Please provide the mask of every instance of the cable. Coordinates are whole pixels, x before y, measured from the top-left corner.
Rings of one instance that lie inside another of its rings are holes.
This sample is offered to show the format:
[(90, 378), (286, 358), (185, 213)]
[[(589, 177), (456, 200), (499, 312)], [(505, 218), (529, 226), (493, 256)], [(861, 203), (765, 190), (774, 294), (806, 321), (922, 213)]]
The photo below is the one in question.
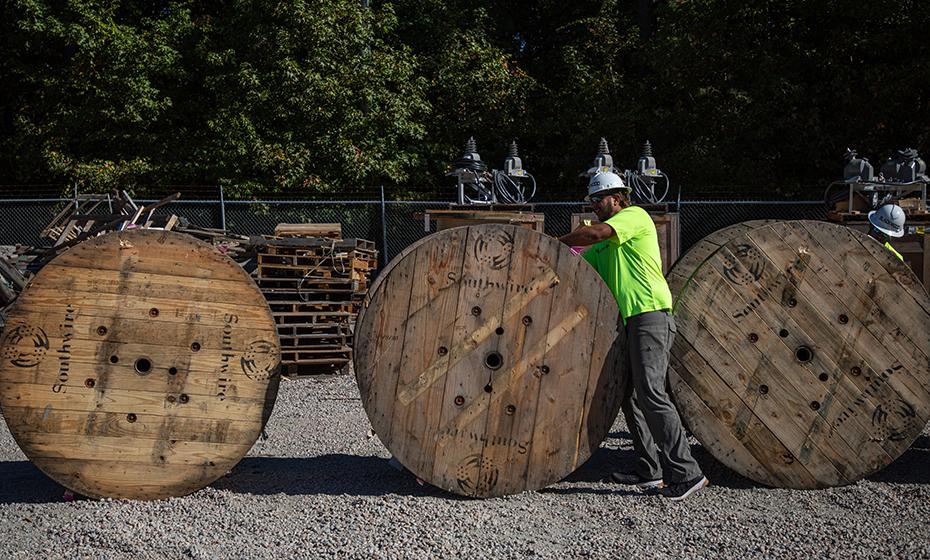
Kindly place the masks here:
[[(498, 198), (506, 203), (515, 204), (524, 204), (534, 196), (536, 192), (536, 183), (535, 179), (531, 174), (527, 173), (517, 181), (513, 177), (502, 171), (494, 170), (492, 173), (495, 192)], [(532, 188), (531, 193), (527, 196), (522, 182), (523, 177), (527, 178), (531, 182)]]
[[(324, 253), (321, 259), (305, 273), (298, 284), (296, 289), (298, 297), (301, 301), (305, 302), (309, 301), (309, 295), (301, 291), (304, 284), (320, 266), (328, 260), (332, 261), (333, 270), (336, 271), (336, 265), (335, 250), (336, 240), (333, 238), (327, 252), (324, 248)], [(339, 268), (338, 272), (342, 275), (346, 274), (346, 270), (345, 256), (339, 255)]]
[(656, 195), (655, 188), (656, 181), (650, 176), (648, 181), (638, 172), (628, 170), (623, 172), (628, 184), (636, 198), (641, 201), (653, 204), (661, 204), (669, 194), (671, 181), (667, 174), (659, 171), (656, 177), (664, 179), (665, 183), (665, 188), (660, 197)]

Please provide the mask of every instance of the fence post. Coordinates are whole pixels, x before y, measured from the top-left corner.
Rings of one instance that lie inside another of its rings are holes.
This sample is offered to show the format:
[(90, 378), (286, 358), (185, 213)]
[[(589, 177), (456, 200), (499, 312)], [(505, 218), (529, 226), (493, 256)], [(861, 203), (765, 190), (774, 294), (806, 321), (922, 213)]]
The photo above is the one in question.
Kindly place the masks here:
[(386, 265), (389, 259), (388, 246), (386, 215), (386, 204), (383, 183), (380, 187), (381, 205), (382, 245), (383, 249), (382, 253), (383, 257), (382, 262), (382, 266)]
[(221, 229), (225, 231), (226, 229), (225, 206), (224, 193), (223, 186), (219, 184), (220, 211)]

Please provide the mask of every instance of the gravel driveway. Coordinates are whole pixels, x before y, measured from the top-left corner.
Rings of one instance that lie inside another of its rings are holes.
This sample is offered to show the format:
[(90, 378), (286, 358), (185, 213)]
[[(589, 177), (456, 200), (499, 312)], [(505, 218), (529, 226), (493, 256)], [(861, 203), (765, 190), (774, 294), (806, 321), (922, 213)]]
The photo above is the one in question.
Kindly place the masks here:
[(621, 418), (600, 452), (567, 480), (542, 491), (478, 501), (444, 493), (388, 466), (388, 452), (370, 432), (352, 376), (283, 383), (267, 435), (229, 475), (191, 496), (156, 502), (64, 500), (62, 488), (45, 477), (21, 453), (4, 425), (0, 430), (0, 549), (4, 559), (44, 557), (137, 558), (288, 558), (292, 557), (403, 558), (488, 556), (498, 558), (658, 558), (755, 557), (930, 558), (930, 431), (925, 430), (912, 448), (887, 469), (853, 486), (817, 491), (780, 490), (760, 487), (719, 466), (695, 441), (693, 451), (713, 484), (685, 502), (673, 503), (600, 480), (631, 458), (632, 450)]

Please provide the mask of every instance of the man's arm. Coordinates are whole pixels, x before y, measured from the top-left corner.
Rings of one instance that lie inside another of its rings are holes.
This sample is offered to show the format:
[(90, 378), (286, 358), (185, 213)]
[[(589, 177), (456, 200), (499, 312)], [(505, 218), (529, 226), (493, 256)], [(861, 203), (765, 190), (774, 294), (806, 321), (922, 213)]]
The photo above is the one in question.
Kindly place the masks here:
[(614, 229), (610, 226), (604, 223), (596, 223), (589, 226), (582, 226), (571, 232), (559, 238), (559, 241), (570, 246), (589, 246), (608, 239), (615, 234)]

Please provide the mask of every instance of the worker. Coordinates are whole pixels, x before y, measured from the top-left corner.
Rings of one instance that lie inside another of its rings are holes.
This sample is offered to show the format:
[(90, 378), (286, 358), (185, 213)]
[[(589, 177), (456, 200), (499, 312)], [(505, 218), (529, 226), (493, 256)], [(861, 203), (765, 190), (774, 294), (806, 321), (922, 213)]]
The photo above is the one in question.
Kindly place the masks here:
[(679, 416), (666, 390), (669, 356), (676, 329), (671, 312), (672, 296), (663, 275), (656, 226), (646, 211), (630, 202), (630, 189), (616, 173), (600, 172), (590, 179), (586, 200), (592, 207), (599, 221), (579, 228), (559, 239), (567, 245), (587, 247), (582, 256), (601, 276), (615, 297), (627, 335), (630, 377), (625, 385), (622, 401), (622, 409), (638, 457), (631, 472), (615, 472), (610, 476), (615, 482), (633, 485), (645, 490), (655, 490), (671, 500), (682, 500), (709, 484), (693, 457)]
[(903, 256), (891, 246), (889, 238), (892, 237), (898, 238), (904, 235), (904, 227), (906, 219), (905, 213), (901, 207), (895, 204), (885, 204), (877, 210), (869, 212), (868, 218), (872, 226), (868, 234), (880, 242), (884, 242), (884, 246), (903, 262)]

